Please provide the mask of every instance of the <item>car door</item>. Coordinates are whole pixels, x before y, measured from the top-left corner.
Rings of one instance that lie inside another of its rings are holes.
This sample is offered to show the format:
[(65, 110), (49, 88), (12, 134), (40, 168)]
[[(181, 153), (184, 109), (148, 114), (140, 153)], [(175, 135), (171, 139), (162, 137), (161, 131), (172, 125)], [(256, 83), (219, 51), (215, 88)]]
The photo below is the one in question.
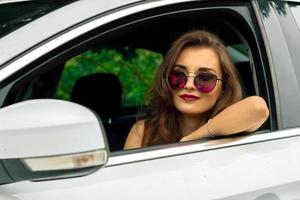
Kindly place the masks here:
[[(49, 98), (57, 86), (59, 78), (55, 79), (57, 74), (63, 73), (60, 66), (71, 59), (95, 47), (107, 48), (107, 45), (122, 46), (147, 49), (162, 54), (177, 33), (200, 27), (221, 33), (235, 60), (236, 65), (241, 74), (247, 95), (260, 95), (267, 101), (270, 111), (270, 118), (260, 130), (250, 135), (241, 134), (231, 137), (171, 144), (125, 151), (121, 149), (112, 150), (105, 167), (89, 175), (75, 178), (41, 181), (24, 181), (0, 186), (0, 195), (1, 199), (95, 199), (103, 198), (108, 199), (184, 199), (294, 199), (299, 197), (300, 178), (298, 153), (300, 149), (299, 125), (298, 119), (294, 119), (298, 108), (293, 109), (298, 102), (297, 78), (291, 75), (294, 71), (290, 58), (289, 51), (284, 51), (287, 58), (283, 61), (278, 59), (279, 54), (278, 49), (270, 35), (274, 28), (269, 25), (277, 22), (275, 5), (267, 3), (262, 4), (252, 1), (221, 2), (193, 1), (146, 1), (141, 3), (132, 4), (87, 20), (50, 38), (6, 64), (0, 71), (1, 83), (2, 106), (33, 98)], [(281, 48), (287, 47), (280, 25), (275, 27), (276, 38), (283, 39)], [(35, 88), (36, 83), (44, 83), (51, 71), (55, 74), (50, 78), (50, 86), (43, 85), (41, 90)], [(287, 79), (296, 96), (292, 99), (285, 89)], [(268, 17), (262, 16), (267, 9)], [(51, 91), (44, 93), (34, 91)], [(285, 70), (280, 67), (286, 66)]]

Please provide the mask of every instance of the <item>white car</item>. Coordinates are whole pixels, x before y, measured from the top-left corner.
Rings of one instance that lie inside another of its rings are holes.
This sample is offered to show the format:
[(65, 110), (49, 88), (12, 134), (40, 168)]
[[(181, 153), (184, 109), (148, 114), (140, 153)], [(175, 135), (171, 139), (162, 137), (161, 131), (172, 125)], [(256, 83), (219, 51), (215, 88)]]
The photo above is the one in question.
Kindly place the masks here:
[[(237, 1), (149, 0), (98, 1), (94, 0), (58, 1), (0, 1), (0, 200), (71, 200), (128, 199), (132, 200), (151, 199), (234, 199), (238, 200), (289, 199), (300, 199), (300, 42), (300, 1), (273, 1), (261, 0)], [(147, 104), (146, 91), (151, 84), (155, 70), (172, 41), (181, 33), (196, 29), (205, 29), (218, 34), (224, 42), (237, 67), (246, 96), (258, 95), (266, 99), (270, 112), (269, 120), (257, 132), (247, 135), (243, 133), (230, 137), (170, 144), (123, 151), (122, 147), (130, 128), (137, 118), (145, 116), (142, 108)]]

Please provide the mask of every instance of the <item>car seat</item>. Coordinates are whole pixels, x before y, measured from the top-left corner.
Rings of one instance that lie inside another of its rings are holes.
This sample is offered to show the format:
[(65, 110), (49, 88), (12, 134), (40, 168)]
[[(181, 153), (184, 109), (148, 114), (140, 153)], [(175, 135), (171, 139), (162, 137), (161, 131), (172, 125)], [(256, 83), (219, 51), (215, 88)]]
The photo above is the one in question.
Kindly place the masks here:
[(124, 142), (127, 136), (127, 130), (125, 130), (121, 133), (119, 132), (121, 128), (119, 125), (118, 116), (120, 112), (122, 104), (122, 89), (121, 84), (119, 80), (115, 75), (108, 73), (98, 73), (94, 74), (91, 74), (80, 78), (75, 84), (72, 90), (71, 95), (71, 101), (85, 106), (96, 112), (101, 119), (105, 129), (109, 145), (111, 151), (123, 149)]

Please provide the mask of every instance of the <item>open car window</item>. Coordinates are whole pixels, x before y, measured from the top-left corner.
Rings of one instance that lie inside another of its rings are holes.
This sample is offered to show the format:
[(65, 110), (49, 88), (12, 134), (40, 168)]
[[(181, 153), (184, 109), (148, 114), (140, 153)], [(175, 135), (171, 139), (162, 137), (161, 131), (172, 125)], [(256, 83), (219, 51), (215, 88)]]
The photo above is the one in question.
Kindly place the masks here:
[[(264, 83), (265, 78), (257, 44), (254, 36), (244, 18), (229, 9), (212, 10), (214, 9), (194, 12), (185, 12), (173, 13), (173, 9), (169, 14), (153, 16), (143, 19), (139, 15), (134, 23), (130, 17), (130, 23), (119, 25), (112, 30), (104, 34), (101, 27), (83, 36), (75, 44), (83, 43), (71, 49), (60, 47), (65, 51), (50, 61), (37, 65), (31, 66), (30, 70), (10, 85), (9, 91), (2, 106), (29, 99), (44, 98), (53, 98), (76, 102), (92, 109), (101, 119), (104, 125), (109, 145), (111, 151), (122, 150), (126, 138), (132, 125), (141, 117), (145, 116), (144, 106), (149, 102), (147, 91), (152, 87), (155, 72), (167, 50), (176, 37), (185, 32), (197, 29), (208, 30), (218, 35), (224, 42), (237, 68), (244, 91), (244, 96), (259, 95), (267, 97), (267, 89)], [(271, 129), (268, 122), (263, 129)], [(53, 51), (48, 54), (53, 57)]]

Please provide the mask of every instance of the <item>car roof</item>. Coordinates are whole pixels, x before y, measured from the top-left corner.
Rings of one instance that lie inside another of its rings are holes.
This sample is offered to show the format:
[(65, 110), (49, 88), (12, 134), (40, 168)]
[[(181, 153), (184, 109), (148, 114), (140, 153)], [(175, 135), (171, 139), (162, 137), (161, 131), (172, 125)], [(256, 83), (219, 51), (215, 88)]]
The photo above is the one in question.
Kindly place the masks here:
[(47, 14), (31, 22), (20, 28), (1, 38), (0, 41), (1, 50), (0, 57), (0, 66), (4, 64), (18, 55), (32, 47), (50, 38), (50, 37), (59, 33), (66, 29), (70, 28), (83, 21), (98, 15), (123, 6), (140, 1), (138, 0), (119, 0), (109, 1), (109, 4), (105, 1), (96, 1), (91, 0), (87, 1), (77, 1), (69, 4), (65, 6)]

